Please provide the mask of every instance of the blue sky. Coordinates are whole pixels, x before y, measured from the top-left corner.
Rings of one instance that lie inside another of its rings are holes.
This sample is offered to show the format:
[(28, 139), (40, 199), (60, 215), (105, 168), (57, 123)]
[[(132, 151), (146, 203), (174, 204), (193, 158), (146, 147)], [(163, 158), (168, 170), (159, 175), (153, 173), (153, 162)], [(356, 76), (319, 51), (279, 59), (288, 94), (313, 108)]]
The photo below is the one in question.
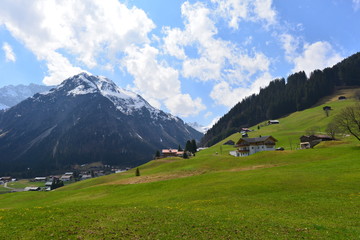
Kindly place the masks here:
[(2, 0), (0, 4), (0, 86), (33, 83), (52, 85), (58, 84), (63, 80), (82, 71), (105, 76), (116, 82), (119, 86), (133, 91), (141, 95), (154, 106), (181, 117), (187, 122), (195, 121), (203, 125), (208, 125), (226, 113), (229, 109), (243, 98), (257, 92), (275, 78), (285, 77), (294, 72), (303, 70), (309, 75), (313, 70), (328, 67), (360, 50), (360, 0), (210, 0), (206, 1), (154, 0), (149, 1), (139, 0), (88, 0), (78, 1), (62, 0), (35, 1), (19, 0)]

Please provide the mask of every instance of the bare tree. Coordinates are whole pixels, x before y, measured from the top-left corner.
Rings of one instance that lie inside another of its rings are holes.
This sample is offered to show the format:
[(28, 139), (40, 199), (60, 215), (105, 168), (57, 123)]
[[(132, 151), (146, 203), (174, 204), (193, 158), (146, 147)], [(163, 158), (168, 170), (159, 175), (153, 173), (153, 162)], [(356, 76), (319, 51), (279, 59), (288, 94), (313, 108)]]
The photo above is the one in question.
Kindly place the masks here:
[(353, 106), (349, 106), (344, 109), (335, 117), (334, 121), (341, 131), (349, 133), (355, 137), (360, 141), (360, 103), (358, 103)]
[(319, 133), (319, 129), (321, 129), (317, 126), (312, 126), (314, 127), (309, 127), (311, 128), (306, 129), (305, 133), (307, 134), (305, 135), (315, 135), (318, 131)]
[(327, 125), (326, 132), (329, 135), (334, 139), (335, 139), (335, 135), (339, 132), (339, 128), (338, 126), (335, 122), (331, 122)]

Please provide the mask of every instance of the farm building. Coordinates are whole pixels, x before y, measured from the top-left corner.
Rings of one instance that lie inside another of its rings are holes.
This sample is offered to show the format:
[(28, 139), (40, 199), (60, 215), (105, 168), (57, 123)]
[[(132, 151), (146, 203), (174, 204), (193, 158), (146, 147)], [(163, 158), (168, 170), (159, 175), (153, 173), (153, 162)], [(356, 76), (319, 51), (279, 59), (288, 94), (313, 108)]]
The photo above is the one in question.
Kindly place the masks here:
[(262, 136), (264, 137), (252, 138), (242, 138), (238, 141), (236, 145), (238, 148), (236, 152), (237, 157), (238, 156), (248, 156), (258, 152), (265, 151), (274, 151), (275, 149), (275, 145), (277, 141), (274, 137), (270, 136)]
[(323, 141), (329, 141), (334, 140), (333, 138), (327, 135), (311, 135), (307, 136), (301, 136), (300, 139), (300, 148), (303, 149), (313, 148), (316, 145)]
[(176, 149), (162, 149), (161, 156), (162, 157), (182, 157), (184, 153), (183, 151), (179, 151)]
[(269, 120), (268, 123), (268, 125), (277, 124), (281, 123), (278, 121), (280, 120)]

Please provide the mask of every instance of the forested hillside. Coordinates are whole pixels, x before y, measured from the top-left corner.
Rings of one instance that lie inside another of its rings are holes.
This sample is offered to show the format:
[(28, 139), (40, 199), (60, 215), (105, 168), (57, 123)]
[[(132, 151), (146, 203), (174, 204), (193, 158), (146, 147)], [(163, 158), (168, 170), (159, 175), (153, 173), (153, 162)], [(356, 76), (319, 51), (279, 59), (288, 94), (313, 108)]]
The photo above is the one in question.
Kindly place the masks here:
[(354, 86), (360, 86), (360, 53), (356, 53), (330, 68), (330, 67), (323, 70), (314, 70), (308, 78), (303, 71), (288, 76), (286, 82), (284, 78), (274, 80), (266, 87), (260, 90), (259, 94), (254, 94), (244, 99), (237, 104), (214, 125), (205, 135), (201, 141), (201, 145), (206, 146), (210, 146), (233, 133), (237, 132), (242, 127), (247, 127), (258, 123), (268, 119), (275, 119), (291, 113), (311, 107), (322, 98), (331, 94), (339, 87)]

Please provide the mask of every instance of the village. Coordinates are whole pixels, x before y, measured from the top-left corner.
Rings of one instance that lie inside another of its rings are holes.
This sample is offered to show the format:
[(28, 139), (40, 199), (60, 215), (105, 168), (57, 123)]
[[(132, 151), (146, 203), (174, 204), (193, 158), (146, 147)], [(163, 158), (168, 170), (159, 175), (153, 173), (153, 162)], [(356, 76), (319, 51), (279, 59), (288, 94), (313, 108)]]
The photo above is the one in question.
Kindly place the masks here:
[[(103, 176), (114, 173), (118, 173), (127, 171), (132, 168), (126, 168), (122, 169), (117, 167), (113, 167), (109, 165), (105, 165), (101, 167), (93, 166), (84, 171), (71, 171), (63, 173), (64, 174), (45, 176), (39, 176), (29, 179), (19, 179), (10, 176), (6, 176), (0, 177), (0, 185), (9, 190), (7, 192), (33, 191), (50, 191), (55, 189), (72, 183), (89, 179)], [(82, 167), (86, 167), (85, 163)]]

